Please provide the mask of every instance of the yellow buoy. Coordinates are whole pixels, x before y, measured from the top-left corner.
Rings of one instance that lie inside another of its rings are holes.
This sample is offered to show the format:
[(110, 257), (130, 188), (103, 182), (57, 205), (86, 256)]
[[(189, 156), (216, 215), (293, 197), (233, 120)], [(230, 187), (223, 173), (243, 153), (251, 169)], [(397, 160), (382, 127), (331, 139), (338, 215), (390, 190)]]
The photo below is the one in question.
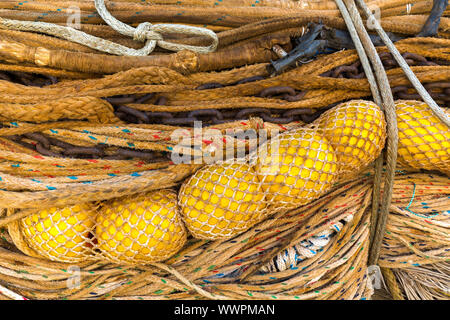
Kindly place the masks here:
[(386, 135), (386, 124), (383, 112), (376, 104), (370, 101), (354, 100), (340, 104), (321, 115), (315, 122), (319, 129), (323, 130), (323, 134), (335, 150), (341, 173), (356, 173), (375, 160), (380, 154), (384, 147)]
[(282, 205), (286, 207), (299, 206), (310, 202), (329, 190), (336, 180), (338, 168), (335, 152), (330, 144), (324, 136), (319, 131), (309, 128), (302, 128), (280, 135), (269, 142), (266, 151), (264, 148), (258, 155), (255, 168), (258, 178), (262, 183), (262, 187), (266, 195), (266, 200), (277, 205)]
[(450, 129), (438, 118), (434, 115), (432, 110), (426, 103), (419, 101), (413, 101), (399, 100), (395, 103), (396, 109), (399, 140), (398, 141), (398, 163), (417, 169), (438, 170), (448, 174), (450, 171)]
[(209, 165), (199, 170), (182, 185), (179, 194), (179, 201), (183, 218), (187, 227), (194, 237), (205, 239), (222, 239), (229, 238), (248, 229), (264, 218), (265, 211), (264, 196), (254, 170), (248, 164), (230, 163)]
[(95, 220), (95, 206), (89, 203), (82, 204), (61, 208), (53, 207), (28, 216), (20, 221), (20, 228), (27, 244), (39, 254), (51, 260), (65, 262), (76, 262), (85, 260), (93, 256), (92, 246), (93, 244), (92, 236)]
[(175, 192), (170, 190), (159, 190), (150, 193), (119, 198), (106, 203), (100, 211), (97, 217), (96, 237), (98, 242), (98, 247), (106, 258), (117, 262), (140, 263), (160, 261), (168, 259), (182, 248), (187, 238), (186, 230), (182, 222), (177, 205), (177, 196)]

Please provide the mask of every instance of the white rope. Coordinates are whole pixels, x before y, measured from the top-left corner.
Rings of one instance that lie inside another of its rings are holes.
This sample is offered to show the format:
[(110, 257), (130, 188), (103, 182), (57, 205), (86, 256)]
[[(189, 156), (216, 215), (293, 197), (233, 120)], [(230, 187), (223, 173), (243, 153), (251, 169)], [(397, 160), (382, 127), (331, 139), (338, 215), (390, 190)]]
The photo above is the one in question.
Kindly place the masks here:
[[(218, 37), (214, 32), (208, 29), (184, 25), (168, 24), (159, 24), (153, 25), (148, 22), (141, 23), (136, 29), (123, 23), (111, 16), (106, 7), (103, 0), (95, 0), (95, 5), (99, 14), (113, 29), (122, 34), (131, 37), (137, 41), (145, 42), (144, 48), (138, 49), (133, 49), (86, 33), (75, 29), (71, 27), (42, 22), (23, 21), (0, 18), (0, 26), (12, 30), (38, 32), (57, 37), (83, 45), (99, 51), (122, 56), (147, 56), (155, 49), (156, 45), (171, 51), (175, 51), (188, 50), (200, 53), (208, 53), (216, 50), (218, 43)], [(194, 46), (164, 41), (162, 34), (177, 33), (196, 36), (205, 36), (211, 38), (212, 42), (210, 46)]]
[(410, 3), (406, 5), (406, 14), (409, 15), (411, 11), (412, 5), (411, 3)]
[(14, 300), (28, 300), (28, 299), (12, 291), (7, 288), (0, 285), (0, 293), (1, 293), (7, 297)]
[(314, 235), (287, 249), (276, 257), (276, 259), (271, 261), (261, 268), (261, 271), (266, 272), (272, 272), (277, 270), (282, 271), (296, 266), (299, 262), (313, 257), (330, 242), (332, 238), (340, 232), (345, 224), (349, 223), (354, 217), (353, 213), (350, 213), (343, 218), (343, 222), (339, 221), (335, 223), (330, 227), (315, 235)]
[[(168, 50), (175, 51), (179, 51), (184, 49), (202, 53), (206, 53), (214, 51), (217, 47), (218, 43), (218, 38), (216, 34), (209, 29), (184, 25), (170, 24), (159, 24), (153, 25), (148, 22), (141, 23), (136, 29), (118, 20), (111, 15), (107, 9), (103, 0), (95, 0), (95, 5), (98, 13), (109, 26), (121, 34), (131, 37), (137, 41), (143, 41), (147, 40), (152, 41), (159, 46)], [(163, 40), (161, 33), (179, 33), (189, 35), (193, 35), (210, 37), (213, 40), (211, 45), (207, 47), (194, 46), (168, 42)]]

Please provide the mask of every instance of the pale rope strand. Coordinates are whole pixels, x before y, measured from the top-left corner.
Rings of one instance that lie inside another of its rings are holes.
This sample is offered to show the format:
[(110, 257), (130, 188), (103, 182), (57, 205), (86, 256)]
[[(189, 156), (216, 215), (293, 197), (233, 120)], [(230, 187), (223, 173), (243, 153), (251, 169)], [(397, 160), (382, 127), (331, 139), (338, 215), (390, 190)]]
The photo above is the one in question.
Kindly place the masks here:
[(0, 285), (0, 292), (9, 298), (13, 299), (14, 300), (28, 300), (28, 299), (6, 288)]
[[(161, 47), (172, 51), (189, 50), (201, 53), (208, 53), (216, 50), (218, 43), (218, 38), (216, 34), (209, 29), (184, 25), (170, 24), (159, 24), (153, 25), (148, 22), (140, 23), (136, 29), (118, 20), (111, 15), (107, 9), (103, 0), (95, 0), (95, 5), (99, 14), (110, 27), (122, 34), (133, 38), (134, 40), (142, 42), (146, 40), (150, 40), (155, 42)], [(213, 41), (211, 45), (207, 47), (192, 46), (164, 41), (160, 33), (179, 33), (189, 35), (205, 36), (211, 38)]]
[[(367, 38), (361, 37), (361, 39), (349, 13), (346, 8), (346, 7), (342, 1), (335, 1), (342, 15), (354, 44), (370, 86), (373, 98), (376, 104), (384, 110), (384, 105), (379, 86), (378, 86), (375, 74), (369, 61), (368, 52), (366, 54), (367, 41), (366, 43)], [(372, 193), (373, 197), (371, 220), (370, 235), (369, 239), (371, 244), (376, 231), (378, 216), (380, 207), (379, 198), (384, 157), (383, 152), (375, 161), (375, 171), (374, 184)]]
[(407, 4), (406, 5), (406, 14), (409, 15), (411, 11), (412, 5), (411, 3)]
[(228, 296), (218, 295), (211, 292), (207, 291), (204, 290), (193, 282), (189, 280), (181, 274), (174, 268), (170, 266), (163, 263), (162, 263), (155, 262), (150, 264), (168, 272), (175, 276), (177, 278), (186, 285), (190, 287), (196, 291), (203, 296), (209, 298), (209, 299), (224, 300), (231, 300)]
[(146, 56), (152, 52), (156, 46), (156, 42), (151, 40), (147, 41), (144, 47), (137, 50), (97, 37), (88, 34), (70, 27), (67, 27), (49, 23), (14, 20), (6, 19), (0, 17), (0, 26), (4, 27), (11, 30), (37, 32), (42, 33), (60, 38), (80, 44), (102, 52), (105, 52), (116, 55), (131, 56)]
[[(384, 110), (384, 106), (379, 86), (378, 86), (376, 78), (371, 66), (365, 47), (367, 43), (364, 45), (362, 41), (364, 38), (360, 39), (358, 32), (349, 15), (344, 4), (344, 3), (336, 1), (336, 4), (340, 10), (349, 32), (362, 65), (365, 74), (369, 83), (371, 92), (374, 100), (377, 105)], [(375, 161), (375, 168), (374, 185), (372, 193), (373, 197), (371, 220), (370, 235), (369, 239), (373, 239), (375, 233), (380, 205), (379, 204), (379, 199), (382, 171), (384, 159), (383, 151)]]
[[(130, 36), (134, 39), (142, 42), (146, 41), (144, 47), (140, 49), (134, 49), (82, 32), (71, 27), (42, 22), (23, 21), (0, 18), (0, 26), (12, 30), (38, 32), (50, 35), (80, 44), (102, 52), (123, 56), (147, 56), (155, 49), (156, 45), (171, 51), (189, 50), (200, 53), (208, 53), (213, 51), (217, 48), (218, 42), (218, 38), (216, 34), (210, 30), (203, 28), (171, 24), (161, 24), (153, 25), (147, 22), (140, 24), (136, 29), (121, 22), (114, 18), (107, 10), (104, 4), (104, 0), (96, 0), (95, 3), (99, 13), (111, 27), (122, 34)], [(179, 33), (200, 36), (205, 36), (212, 39), (212, 44), (206, 47), (193, 46), (163, 41), (162, 35), (157, 32), (166, 33)]]
[[(384, 235), (386, 226), (386, 222), (392, 197), (392, 190), (395, 173), (395, 168), (397, 161), (398, 137), (398, 132), (394, 101), (388, 79), (383, 65), (374, 45), (370, 39), (357, 8), (353, 0), (344, 0), (346, 5), (340, 0), (335, 0), (347, 25), (354, 25), (354, 28), (348, 30), (352, 33), (357, 30), (356, 37), (360, 37), (364, 43), (367, 54), (372, 64), (382, 98), (387, 125), (387, 136), (386, 171), (384, 187), (383, 200), (377, 220), (376, 230), (369, 254), (369, 264), (375, 264), (378, 259), (380, 245)], [(358, 2), (365, 2), (362, 0)]]

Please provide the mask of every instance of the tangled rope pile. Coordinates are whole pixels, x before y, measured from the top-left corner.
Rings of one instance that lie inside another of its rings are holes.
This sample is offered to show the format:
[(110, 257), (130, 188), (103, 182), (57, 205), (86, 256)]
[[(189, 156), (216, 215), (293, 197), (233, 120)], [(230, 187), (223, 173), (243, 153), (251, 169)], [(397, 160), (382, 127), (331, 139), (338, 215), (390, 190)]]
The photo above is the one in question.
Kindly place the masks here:
[[(137, 186), (125, 192), (132, 193), (136, 190), (148, 190), (143, 186), (137, 187), (139, 182), (146, 180), (147, 175), (153, 176), (156, 181), (164, 176), (167, 184), (176, 183), (192, 172), (187, 165), (171, 165), (170, 155), (179, 141), (170, 136), (181, 125), (190, 126), (197, 120), (212, 121), (212, 128), (224, 131), (228, 128), (253, 129), (263, 128), (284, 131), (311, 121), (332, 105), (346, 99), (370, 96), (367, 80), (363, 78), (345, 78), (342, 66), (351, 65), (355, 68), (356, 54), (351, 49), (322, 57), (275, 77), (268, 78), (265, 63), (218, 73), (198, 73), (187, 76), (166, 68), (150, 67), (130, 70), (95, 80), (78, 80), (64, 81), (41, 88), (0, 80), (0, 85), (3, 89), (1, 108), (3, 128), (0, 128), (4, 176), (1, 184), (9, 191), (2, 191), (2, 203), (28, 206), (39, 199), (47, 203), (72, 199), (101, 200), (101, 196), (90, 198), (91, 191), (100, 188), (100, 183), (109, 187), (99, 194), (115, 196), (113, 180), (118, 182), (117, 189), (126, 182), (132, 181)], [(431, 39), (411, 39), (400, 41), (398, 48), (407, 57), (415, 57), (411, 64), (426, 62), (423, 66), (411, 66), (421, 81), (430, 84), (430, 93), (440, 83), (449, 81), (448, 65), (435, 65), (448, 58), (446, 51), (447, 40)], [(408, 81), (398, 68), (387, 69), (393, 92), (399, 94)], [(211, 142), (201, 141), (201, 151), (188, 149), (192, 155), (204, 155)], [(248, 149), (249, 142), (241, 139), (241, 148)], [(26, 187), (32, 194), (14, 191)], [(230, 138), (229, 143), (238, 143), (240, 137)], [(248, 121), (251, 116), (258, 116), (263, 119)], [(193, 134), (192, 128), (186, 127), (188, 134)], [(445, 98), (440, 102), (445, 106), (448, 102)], [(225, 112), (233, 112), (225, 117)]]
[(391, 292), (396, 299), (448, 299), (448, 274), (450, 213), (449, 209), (450, 181), (448, 177), (444, 177), (432, 174), (400, 175), (394, 186), (394, 193), (385, 235), (381, 250), (379, 264), (384, 270), (385, 277)]
[[(3, 126), (0, 130), (2, 146), (2, 181), (1, 202), (6, 206), (33, 207), (38, 200), (42, 205), (75, 203), (81, 199), (95, 201), (176, 184), (192, 173), (196, 166), (172, 165), (170, 157), (178, 141), (170, 139), (172, 133), (179, 128), (176, 124), (191, 125), (195, 120), (220, 118), (215, 110), (223, 112), (241, 107), (259, 107), (248, 111), (243, 122), (235, 112), (234, 121), (214, 124), (211, 128), (224, 131), (228, 128), (251, 129), (264, 128), (268, 131), (275, 127), (281, 132), (315, 119), (314, 113), (310, 117), (290, 118), (295, 113), (287, 114), (291, 109), (299, 114), (314, 112), (315, 108), (327, 107), (342, 100), (370, 95), (366, 78), (346, 78), (342, 66), (356, 67), (357, 56), (351, 49), (322, 57), (275, 77), (267, 78), (266, 64), (262, 64), (216, 73), (198, 73), (187, 76), (165, 68), (150, 67), (130, 70), (96, 80), (77, 80), (65, 81), (40, 88), (0, 80), (4, 91), (2, 108)], [(445, 50), (448, 40), (434, 39), (406, 39), (397, 45), (407, 58), (412, 56), (424, 66), (412, 66), (421, 81), (432, 84), (450, 81), (447, 65), (436, 65), (442, 60), (449, 61)], [(393, 63), (386, 63), (390, 82), (396, 94), (402, 91), (394, 89), (409, 83), (398, 68), (388, 69)], [(203, 156), (210, 146), (210, 141), (201, 141), (201, 151), (189, 150), (193, 155)], [(156, 114), (161, 117), (169, 115), (179, 122), (138, 121), (144, 119), (155, 119)], [(283, 110), (282, 116), (268, 117), (265, 110)], [(290, 124), (275, 124), (286, 115)], [(248, 149), (249, 142), (241, 139), (241, 148)], [(247, 120), (252, 114), (266, 119)], [(230, 138), (229, 143), (238, 144), (239, 138)], [(8, 217), (0, 224), (6, 224), (15, 218)], [(129, 101), (123, 94), (134, 95)], [(186, 128), (189, 135), (193, 133), (192, 129)], [(122, 188), (132, 182), (133, 187)], [(200, 118), (192, 116), (195, 110)], [(202, 109), (208, 112), (201, 115)]]
[[(222, 134), (224, 142), (222, 149), (232, 144), (235, 155), (251, 153), (255, 141), (241, 133), (254, 131), (256, 140), (309, 124), (341, 101), (371, 97), (384, 109), (391, 99), (421, 99), (425, 92), (411, 83), (411, 78), (390, 48), (379, 46), (371, 52), (363, 35), (360, 40), (374, 66), (374, 73), (368, 68), (360, 47), (329, 53), (322, 52), (309, 61), (302, 60), (281, 74), (272, 74), (273, 61), (285, 55), (295, 46), (293, 39), (303, 36), (311, 22), (323, 22), (334, 32), (349, 25), (339, 1), (267, 1), (227, 0), (218, 5), (206, 0), (140, 2), (128, 1), (73, 1), (78, 6), (83, 23), (61, 39), (48, 35), (60, 36), (69, 30), (61, 26), (72, 13), (58, 0), (38, 1), (17, 4), (13, 1), (2, 1), (0, 10), (0, 209), (0, 243), (0, 298), (25, 299), (204, 299), (368, 299), (373, 292), (367, 271), (367, 261), (377, 219), (378, 190), (383, 158), (378, 159), (375, 170), (351, 179), (318, 200), (294, 210), (280, 212), (234, 238), (220, 241), (190, 240), (183, 250), (164, 263), (128, 267), (100, 262), (81, 263), (82, 287), (67, 288), (72, 265), (49, 261), (20, 253), (28, 251), (18, 229), (18, 221), (36, 211), (36, 207), (63, 206), (88, 201), (99, 201), (158, 189), (175, 187), (205, 164), (215, 146), (214, 140), (196, 134), (197, 124)], [(448, 255), (448, 177), (436, 174), (410, 173), (393, 177), (392, 201), (386, 226), (387, 234), (377, 234), (383, 240), (378, 261), (395, 296), (444, 298)], [(430, 97), (445, 111), (449, 106), (450, 75), (449, 70), (450, 23), (448, 10), (444, 8), (435, 37), (418, 37), (399, 40), (394, 44)], [(431, 1), (375, 0), (367, 3), (382, 9), (381, 26), (387, 31), (407, 36), (418, 34), (428, 22)], [(186, 154), (200, 161), (193, 164), (173, 163), (173, 154)], [(395, 165), (390, 162), (393, 135), (391, 131), (388, 142), (388, 174)], [(180, 134), (197, 145), (187, 147), (178, 145)], [(412, 275), (421, 277), (419, 289), (411, 289)], [(168, 30), (157, 25), (168, 21), (187, 25), (171, 25)], [(412, 199), (402, 195), (413, 187)], [(433, 283), (429, 277), (438, 273), (440, 278)], [(385, 71), (384, 89), (379, 83)], [(356, 27), (355, 12), (349, 10)], [(448, 112), (440, 114), (448, 122)], [(47, 35), (28, 31), (44, 31)], [(416, 269), (424, 263), (426, 269)]]
[[(166, 51), (156, 50), (148, 57), (108, 57), (88, 47), (75, 43), (35, 33), (21, 32), (0, 28), (1, 48), (12, 53), (0, 58), (9, 63), (1, 68), (7, 68), (12, 63), (16, 69), (38, 70), (51, 73), (62, 72), (67, 77), (91, 77), (150, 65), (167, 66), (186, 72), (211, 71), (270, 61), (276, 57), (271, 49), (275, 45), (279, 45), (289, 52), (289, 37), (297, 37), (303, 34), (308, 23), (321, 21), (332, 28), (345, 29), (345, 24), (334, 2), (328, 3), (309, 2), (307, 7), (302, 7), (292, 1), (272, 1), (249, 4), (243, 1), (222, 1), (219, 6), (207, 1), (199, 3), (183, 2), (183, 5), (137, 3), (124, 1), (114, 1), (109, 9), (112, 16), (127, 24), (151, 22), (161, 22), (182, 23), (188, 21), (191, 26), (206, 26), (216, 32), (219, 43), (217, 52), (204, 54), (183, 51), (168, 55)], [(431, 8), (428, 1), (397, 1), (393, 2), (376, 0), (368, 2), (368, 6), (377, 6), (383, 13), (381, 24), (386, 31), (409, 35), (418, 34), (426, 21)], [(42, 23), (64, 24), (72, 19), (73, 12), (58, 1), (35, 1), (17, 6), (14, 1), (3, 1), (0, 10), (0, 16), (4, 19), (27, 21), (38, 21)], [(92, 1), (72, 1), (80, 11), (80, 31), (135, 50), (142, 48), (142, 43), (120, 34), (110, 27), (100, 18)], [(166, 34), (165, 38), (173, 43), (194, 46), (210, 46), (210, 37), (195, 37), (186, 38), (185, 34)], [(437, 35), (442, 38), (448, 38), (449, 23), (448, 12), (444, 11)], [(31, 65), (20, 65), (25, 60)], [(414, 4), (408, 12), (408, 4)], [(33, 54), (25, 57), (25, 51)]]
[[(25, 256), (17, 252), (12, 237), (16, 236), (12, 227), (2, 233), (0, 255), (2, 259), (1, 275), (2, 283), (7, 283), (9, 289), (0, 287), (0, 297), (35, 299), (197, 299), (212, 298), (253, 299), (366, 299), (370, 297), (373, 289), (368, 277), (365, 261), (368, 253), (369, 225), (373, 170), (369, 171), (354, 180), (338, 186), (325, 196), (304, 207), (275, 215), (255, 226), (243, 234), (226, 241), (191, 240), (182, 251), (164, 264), (156, 263), (144, 266), (128, 267), (98, 262), (91, 262), (80, 265), (81, 283), (78, 288), (67, 288), (67, 280), (73, 277), (72, 265)], [(424, 264), (433, 262), (439, 270), (443, 262), (436, 263), (436, 258), (445, 259), (446, 255), (442, 225), (448, 216), (445, 211), (448, 206), (447, 196), (450, 189), (450, 180), (446, 177), (436, 175), (425, 181), (422, 173), (409, 173), (401, 171), (395, 180), (393, 197), (385, 244), (382, 250), (380, 264), (383, 268), (397, 266), (403, 268), (394, 270), (417, 270), (417, 263)], [(334, 229), (327, 243), (323, 243), (312, 253), (300, 253), (285, 257), (291, 250), (297, 250), (311, 239), (317, 239)], [(282, 248), (288, 248), (277, 256), (272, 256)], [(411, 199), (414, 184), (416, 195)], [(407, 239), (405, 243), (395, 239)], [(433, 257), (423, 257), (432, 253)], [(431, 219), (433, 224), (426, 223)]]
[[(371, 196), (370, 178), (365, 176), (337, 187), (323, 198), (304, 207), (276, 215), (234, 238), (224, 241), (191, 240), (181, 252), (163, 264), (158, 263), (133, 267), (91, 262), (79, 265), (81, 269), (81, 287), (67, 289), (66, 280), (71, 276), (69, 264), (57, 263), (32, 257), (20, 258), (24, 255), (10, 250), (12, 241), (8, 234), (3, 238), (7, 245), (0, 249), (0, 256), (4, 262), (0, 270), (2, 280), (7, 282), (9, 290), (23, 297), (37, 299), (153, 299), (200, 299), (205, 298), (224, 299), (369, 299), (372, 289), (366, 273), (366, 261), (368, 252), (369, 218), (367, 214)], [(264, 261), (269, 262), (272, 256), (283, 247), (302, 242), (313, 235), (323, 232), (342, 219), (349, 221), (327, 244), (312, 257), (297, 260), (286, 270), (267, 272), (264, 267)], [(8, 231), (13, 238), (17, 236), (11, 224)], [(0, 295), (8, 292), (0, 290)]]

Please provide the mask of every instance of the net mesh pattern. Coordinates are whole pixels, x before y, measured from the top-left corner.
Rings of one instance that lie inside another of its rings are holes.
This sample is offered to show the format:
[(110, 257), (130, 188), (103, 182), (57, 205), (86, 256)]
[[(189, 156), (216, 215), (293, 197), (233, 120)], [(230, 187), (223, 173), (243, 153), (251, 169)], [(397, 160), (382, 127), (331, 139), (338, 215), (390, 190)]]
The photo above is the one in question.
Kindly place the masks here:
[(368, 101), (357, 100), (340, 104), (326, 112), (317, 119), (316, 124), (323, 132), (324, 136), (328, 139), (335, 150), (338, 163), (341, 174), (356, 173), (376, 159), (380, 154), (384, 147), (386, 136), (386, 124), (383, 112), (375, 103)]
[(182, 248), (187, 238), (186, 231), (178, 211), (176, 193), (168, 190), (163, 190), (147, 194), (131, 197), (116, 199), (106, 204), (97, 217), (96, 238), (98, 242), (98, 247), (105, 256), (111, 260), (119, 262), (127, 261), (131, 263), (138, 262), (149, 262), (166, 260)]
[(66, 262), (79, 262), (91, 258), (93, 245), (92, 233), (95, 225), (94, 217), (96, 208), (91, 204), (83, 203), (85, 204), (75, 205), (70, 207), (60, 208), (55, 207), (47, 209), (31, 215), (21, 220), (20, 223), (25, 241), (28, 245), (39, 254), (51, 260)]
[[(396, 102), (397, 121), (399, 134), (398, 149), (398, 162), (403, 165), (417, 169), (438, 170), (448, 174), (450, 173), (450, 129), (436, 117), (431, 109), (426, 103), (420, 101), (400, 100)], [(450, 114), (447, 109), (447, 114)]]
[(276, 139), (272, 139), (265, 149), (261, 149), (256, 160), (255, 170), (266, 196), (266, 200), (279, 207), (289, 208), (303, 205), (316, 199), (329, 190), (336, 181), (338, 170), (338, 164), (335, 152), (327, 139), (323, 136), (319, 130), (312, 128), (301, 128), (281, 135)]
[(104, 260), (121, 263), (141, 263), (166, 260), (182, 248), (187, 238), (187, 233), (178, 210), (176, 192), (169, 190), (162, 190), (136, 196), (119, 198), (105, 202), (100, 210), (89, 204), (85, 204), (62, 208), (53, 208), (36, 213), (21, 220), (21, 230), (26, 243), (40, 255), (54, 261), (69, 262), (80, 262), (90, 260)]
[[(82, 204), (70, 207), (42, 210), (20, 221), (21, 234), (28, 245), (40, 255), (52, 260), (64, 262), (79, 262), (91, 259), (133, 264), (167, 260), (185, 245), (188, 230), (196, 238), (213, 240), (231, 238), (249, 229), (271, 214), (280, 210), (290, 209), (310, 203), (328, 192), (345, 172), (361, 170), (378, 156), (384, 146), (386, 125), (380, 108), (370, 101), (354, 101), (341, 104), (323, 114), (315, 123), (306, 127), (293, 129), (275, 136), (261, 145), (245, 159), (236, 159), (204, 166), (183, 182), (178, 194), (172, 190), (162, 190), (105, 201), (101, 204)], [(427, 118), (427, 124), (421, 122), (423, 129), (431, 134), (435, 126), (445, 139), (440, 146), (446, 145), (446, 157), (441, 153), (435, 153), (448, 165), (449, 137), (434, 119)], [(409, 127), (416, 123), (405, 118)], [(419, 138), (428, 142), (426, 135), (422, 134)]]
[(252, 167), (245, 163), (221, 163), (207, 166), (199, 170), (184, 183), (180, 189), (179, 200), (182, 215), (187, 227), (194, 237), (205, 239), (222, 239), (231, 237), (246, 230), (265, 217), (266, 209), (266, 204), (264, 200), (264, 193)]

